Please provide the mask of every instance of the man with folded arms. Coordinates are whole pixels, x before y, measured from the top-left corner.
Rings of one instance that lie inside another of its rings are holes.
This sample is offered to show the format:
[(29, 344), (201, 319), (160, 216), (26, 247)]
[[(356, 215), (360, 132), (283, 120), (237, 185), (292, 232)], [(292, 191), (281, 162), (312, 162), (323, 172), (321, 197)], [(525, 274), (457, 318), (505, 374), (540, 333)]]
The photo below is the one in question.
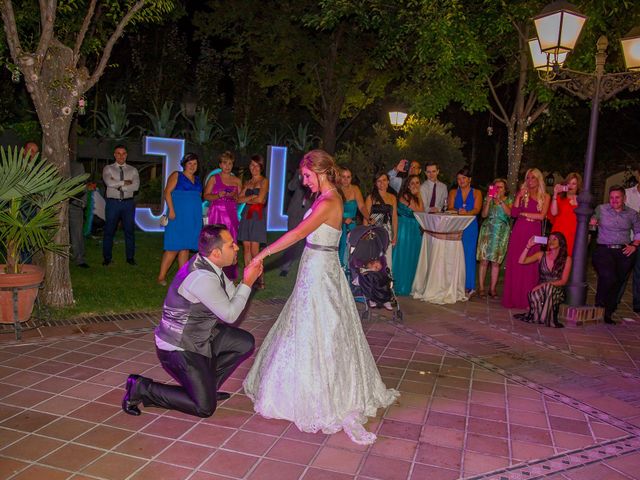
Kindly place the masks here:
[(217, 391), (239, 364), (250, 355), (254, 347), (254, 338), (249, 332), (227, 325), (235, 322), (242, 312), (250, 295), (252, 285), (263, 272), (262, 263), (245, 265), (243, 281), (237, 287), (224, 275), (223, 268), (236, 263), (238, 247), (225, 225), (210, 225), (203, 228), (199, 237), (198, 253), (179, 270), (169, 288), (163, 306), (162, 319), (155, 332), (156, 351), (163, 368), (178, 382), (179, 386), (159, 383), (139, 375), (129, 375), (122, 404), (124, 412), (131, 415), (140, 415), (139, 404), (177, 410), (200, 417), (210, 417), (216, 409), (217, 401), (229, 398), (229, 394)]

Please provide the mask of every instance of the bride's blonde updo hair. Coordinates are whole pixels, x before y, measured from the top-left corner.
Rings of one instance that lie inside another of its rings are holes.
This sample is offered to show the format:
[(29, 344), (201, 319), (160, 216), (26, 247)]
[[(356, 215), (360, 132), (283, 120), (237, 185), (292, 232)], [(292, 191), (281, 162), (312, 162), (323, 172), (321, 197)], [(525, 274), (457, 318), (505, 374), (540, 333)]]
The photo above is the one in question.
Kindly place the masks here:
[(316, 149), (305, 154), (299, 164), (300, 168), (306, 168), (312, 171), (317, 175), (326, 175), (327, 180), (332, 184), (336, 184), (338, 173), (338, 168), (333, 157), (325, 151), (320, 149)]

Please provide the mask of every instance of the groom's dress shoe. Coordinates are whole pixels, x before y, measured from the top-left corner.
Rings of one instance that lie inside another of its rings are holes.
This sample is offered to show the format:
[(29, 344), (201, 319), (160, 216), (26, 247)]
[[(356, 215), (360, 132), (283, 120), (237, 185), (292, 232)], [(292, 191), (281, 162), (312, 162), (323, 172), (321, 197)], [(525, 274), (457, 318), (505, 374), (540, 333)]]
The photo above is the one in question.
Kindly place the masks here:
[(127, 379), (125, 387), (125, 394), (122, 401), (122, 408), (124, 412), (130, 415), (139, 416), (141, 412), (137, 405), (142, 401), (139, 395), (139, 383), (142, 378), (141, 376), (132, 374)]
[(230, 398), (230, 393), (224, 392), (217, 392), (217, 401), (222, 401)]

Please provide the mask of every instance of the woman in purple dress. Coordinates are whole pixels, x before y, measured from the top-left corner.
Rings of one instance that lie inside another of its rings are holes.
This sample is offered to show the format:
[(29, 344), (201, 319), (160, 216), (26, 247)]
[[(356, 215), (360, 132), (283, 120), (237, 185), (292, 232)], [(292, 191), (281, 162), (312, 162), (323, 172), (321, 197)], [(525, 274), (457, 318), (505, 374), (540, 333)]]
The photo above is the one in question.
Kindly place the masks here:
[[(546, 216), (550, 201), (550, 197), (546, 192), (543, 178), (540, 170), (534, 168), (527, 170), (524, 184), (516, 196), (511, 211), (511, 216), (516, 219), (509, 241), (506, 262), (506, 266), (502, 304), (505, 308), (527, 309), (529, 304), (527, 294), (538, 282), (538, 266), (534, 264), (523, 265), (518, 263), (518, 258), (531, 237), (542, 235), (542, 221)], [(540, 245), (535, 245), (528, 253), (532, 255), (540, 250)]]
[[(231, 234), (236, 243), (237, 237), (239, 222), (237, 211), (237, 199), (241, 186), (241, 180), (232, 174), (234, 159), (232, 152), (226, 151), (218, 157), (221, 172), (210, 177), (205, 186), (203, 198), (210, 202), (208, 213), (208, 225), (221, 224), (226, 226)], [(236, 265), (232, 265), (224, 269), (226, 276), (233, 280), (237, 277), (237, 269)]]

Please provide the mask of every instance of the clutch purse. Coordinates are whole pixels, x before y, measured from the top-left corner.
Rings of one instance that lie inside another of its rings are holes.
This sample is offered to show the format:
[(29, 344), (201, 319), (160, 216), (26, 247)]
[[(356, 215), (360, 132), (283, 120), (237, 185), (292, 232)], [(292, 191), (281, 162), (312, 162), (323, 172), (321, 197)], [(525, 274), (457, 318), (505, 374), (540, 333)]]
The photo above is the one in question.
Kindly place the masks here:
[(160, 218), (159, 222), (160, 226), (166, 227), (168, 225), (169, 221), (168, 216), (166, 215), (162, 215)]

